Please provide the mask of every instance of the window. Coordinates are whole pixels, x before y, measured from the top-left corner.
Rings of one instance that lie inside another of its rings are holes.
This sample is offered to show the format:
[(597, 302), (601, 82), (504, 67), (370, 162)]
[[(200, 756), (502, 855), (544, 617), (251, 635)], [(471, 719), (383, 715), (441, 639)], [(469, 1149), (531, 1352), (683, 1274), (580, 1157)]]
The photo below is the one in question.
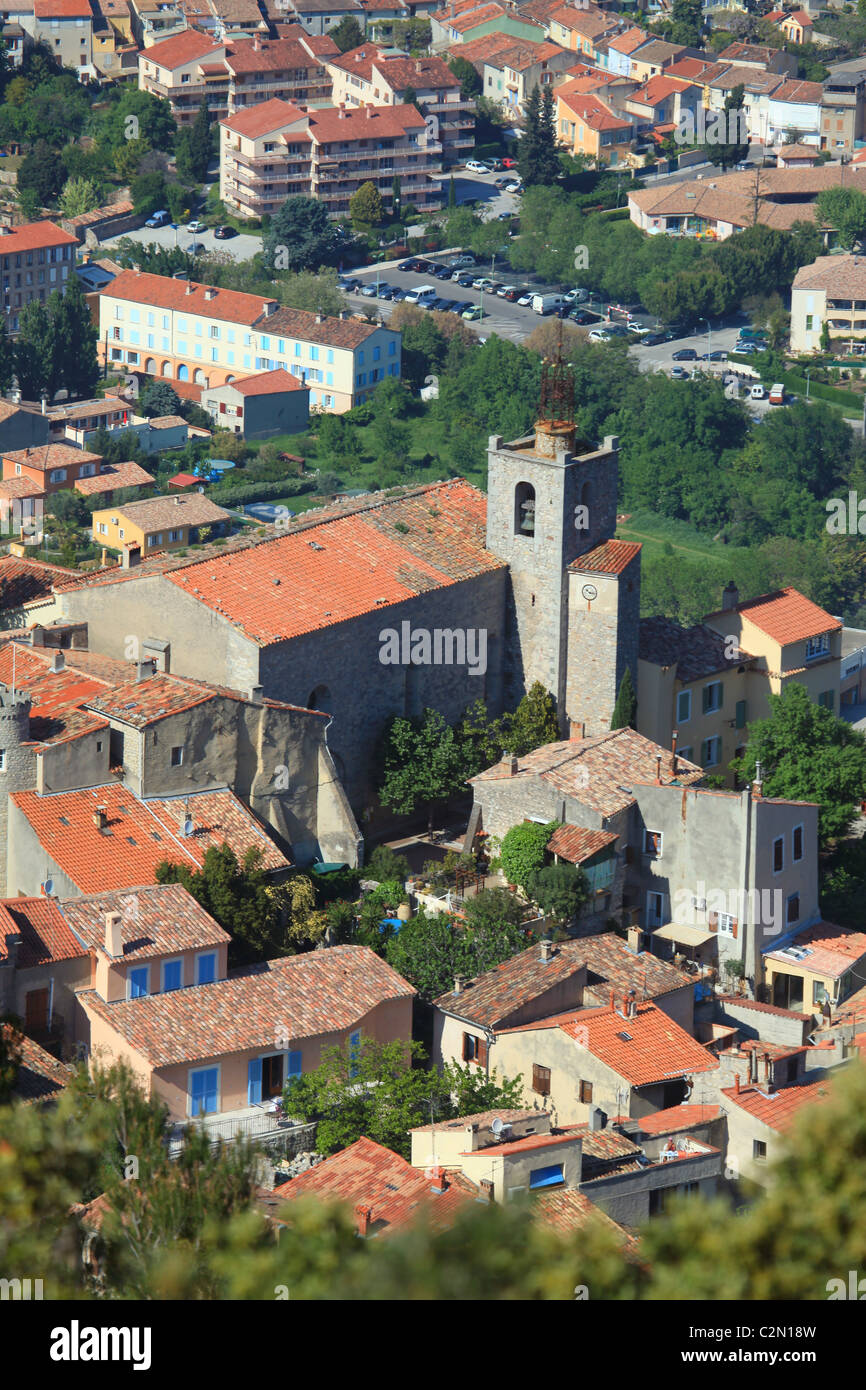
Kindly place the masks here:
[[(147, 545), (151, 548), (155, 547), (162, 543), (162, 534), (160, 533), (147, 536)], [(120, 533), (121, 537), (123, 536), (122, 530)]]
[(356, 1076), (359, 1069), (357, 1063), (361, 1042), (361, 1031), (357, 1030), (349, 1035), (350, 1065), (350, 1076)]
[(532, 1090), (538, 1094), (546, 1096), (550, 1094), (550, 1068), (537, 1064), (533, 1064), (532, 1077)]
[(55, 469), (50, 472), (50, 482), (61, 482), (66, 480), (67, 474), (67, 470), (63, 469)]
[(784, 839), (781, 836), (773, 841), (773, 872), (778, 873), (782, 871), (784, 867)]
[(662, 851), (663, 833), (659, 831), (645, 829), (644, 834), (643, 853), (652, 858), (657, 858), (661, 857)]
[(205, 984), (214, 982), (216, 975), (216, 954), (212, 952), (199, 954), (196, 958), (196, 984)]
[(716, 916), (716, 923), (719, 934), (734, 939), (737, 937), (737, 921), (732, 915), (723, 913), (718, 914), (710, 914), (711, 921), (714, 915)]
[(175, 746), (171, 748), (171, 755), (170, 764), (174, 767), (180, 767), (183, 763), (183, 746)]
[(5, 749), (0, 749), (0, 771), (5, 770)]
[(745, 727), (746, 723), (746, 700), (738, 700), (735, 706), (735, 727), (741, 729)]
[(559, 1164), (545, 1167), (530, 1171), (530, 1177), (529, 1184), (530, 1190), (564, 1185), (563, 1165)]
[(691, 716), (692, 697), (691, 692), (686, 690), (678, 693), (677, 698), (677, 710), (676, 717), (678, 725), (688, 722)]
[(219, 1108), (219, 1067), (211, 1067), (189, 1072), (189, 1081), (190, 1113), (194, 1116), (216, 1112)]
[(665, 895), (657, 892), (647, 892), (646, 924), (648, 930), (662, 925), (664, 921)]
[(828, 655), (830, 649), (829, 638), (829, 634), (825, 633), (818, 636), (813, 637), (807, 640), (806, 645), (806, 661), (816, 660)]
[(766, 1160), (767, 1156), (767, 1146), (765, 1141), (755, 1139), (753, 1142), (753, 1160), (760, 1161)]
[(704, 714), (717, 711), (722, 708), (723, 690), (722, 682), (717, 681), (709, 684), (703, 687), (702, 696), (702, 706)]
[(805, 331), (810, 333), (813, 329), (813, 315), (809, 314), (810, 315), (806, 315), (805, 324)]
[(182, 988), (182, 962), (179, 958), (175, 960), (164, 961), (162, 967), (162, 992), (168, 992)]
[(792, 837), (792, 858), (794, 862), (798, 862), (802, 860), (804, 856), (803, 849), (803, 826), (799, 825), (793, 828)]
[(107, 534), (107, 526), (104, 522), (100, 522), (97, 527), (98, 533), (102, 535)]
[(148, 966), (130, 969), (127, 975), (128, 997), (131, 999), (148, 995)]
[(835, 708), (835, 692), (831, 689), (819, 694), (817, 703), (821, 706), (833, 711)]
[(684, 760), (691, 761), (693, 751), (691, 746), (687, 746), (679, 749), (678, 752), (678, 756)]
[(593, 1097), (593, 1086), (591, 1082), (580, 1080), (579, 1085), (579, 1097), (580, 1103), (591, 1104)]
[(800, 912), (799, 893), (795, 893), (788, 896), (786, 908), (786, 920), (789, 925), (799, 920)]
[(720, 736), (715, 736), (702, 741), (701, 765), (706, 768), (718, 765), (721, 760), (721, 752), (722, 742)]

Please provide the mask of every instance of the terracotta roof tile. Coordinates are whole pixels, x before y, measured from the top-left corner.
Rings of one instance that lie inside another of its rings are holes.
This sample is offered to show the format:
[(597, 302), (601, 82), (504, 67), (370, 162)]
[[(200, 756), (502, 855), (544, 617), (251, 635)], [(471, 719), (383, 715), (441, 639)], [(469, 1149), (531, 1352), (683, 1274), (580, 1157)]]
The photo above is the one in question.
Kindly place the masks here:
[(231, 116), (220, 121), (220, 125), (232, 132), (251, 139), (258, 138), (298, 122), (303, 122), (304, 129), (297, 135), (293, 133), (293, 140), (302, 135), (309, 139), (306, 132), (309, 116), (295, 105), (278, 98), (273, 98), (238, 110)]
[(29, 468), (45, 472), (57, 468), (71, 467), (88, 462), (101, 463), (100, 455), (62, 443), (55, 443), (2, 453), (4, 461), (13, 464), (21, 463)]
[(711, 1122), (722, 1117), (724, 1111), (718, 1106), (709, 1106), (693, 1104), (683, 1104), (641, 1117), (638, 1121), (638, 1133), (651, 1136), (675, 1133), (694, 1126)]
[(801, 1109), (824, 1103), (831, 1095), (830, 1083), (825, 1079), (807, 1081), (768, 1093), (755, 1086), (722, 1088), (721, 1094), (729, 1101), (773, 1129), (782, 1132), (788, 1129)]
[(140, 58), (166, 69), (173, 69), (187, 64), (197, 58), (223, 56), (225, 52), (225, 44), (215, 44), (213, 39), (194, 29), (188, 29), (183, 32), (156, 43), (142, 52)]
[[(195, 492), (190, 494), (159, 497), (115, 505), (107, 509), (120, 517), (122, 521), (141, 528), (146, 534), (166, 528), (207, 525), (227, 521), (231, 514), (211, 501), (204, 495)], [(94, 519), (103, 514), (104, 510), (94, 512)]]
[(16, 254), (41, 248), (47, 248), (65, 245), (77, 246), (77, 238), (49, 221), (26, 224), (12, 228), (0, 235), (0, 255)]
[(61, 916), (85, 950), (105, 949), (105, 918), (108, 913), (121, 913), (122, 958), (124, 962), (142, 960), (188, 950), (226, 944), (232, 939), (181, 884), (141, 886), (133, 892), (104, 892), (65, 900), (57, 904)]
[(154, 1067), (159, 1068), (272, 1045), (276, 1026), (281, 1028), (293, 1047), (324, 1034), (329, 1038), (353, 1028), (384, 1001), (410, 998), (416, 991), (395, 971), (365, 946), (342, 946), (274, 960), (218, 982), (108, 1004), (93, 991), (79, 992), (78, 997), (86, 1008), (104, 1020)]
[(288, 1201), (312, 1197), (370, 1208), (369, 1235), (376, 1235), (403, 1227), (420, 1217), (428, 1219), (439, 1229), (451, 1224), (460, 1209), (473, 1200), (471, 1185), (450, 1183), (443, 1193), (434, 1193), (431, 1178), (388, 1149), (362, 1136), (355, 1143), (331, 1156), (299, 1176), (275, 1188), (272, 1196)]
[(528, 1109), (497, 1109), (465, 1115), (450, 1119), (437, 1121), (429, 1125), (413, 1126), (408, 1133), (456, 1132), (464, 1130), (470, 1125), (476, 1125), (479, 1130), (488, 1130), (495, 1119), (499, 1119), (505, 1124), (512, 1124), (525, 1120), (534, 1118), (545, 1119), (548, 1113), (526, 1108)]
[[(248, 809), (228, 789), (195, 793), (188, 797), (139, 799), (119, 783), (84, 790), (40, 795), (34, 791), (15, 792), (12, 799), (31, 826), (44, 851), (82, 893), (131, 888), (154, 882), (156, 865), (165, 859), (200, 869), (208, 848), (228, 843), (240, 860), (250, 847), (263, 851), (263, 868), (273, 870), (288, 867), (289, 862)], [(93, 820), (98, 805), (107, 808), (107, 826), (101, 831)], [(191, 836), (182, 835), (187, 806), (195, 827)]]
[(771, 959), (790, 964), (795, 963), (806, 970), (838, 979), (848, 972), (866, 953), (866, 933), (849, 930), (823, 920), (798, 933), (788, 941), (788, 948), (805, 949), (809, 954), (795, 962), (785, 952), (787, 948), (780, 948), (764, 953), (764, 959)]
[(587, 1051), (631, 1085), (640, 1087), (698, 1072), (707, 1072), (718, 1068), (718, 1060), (660, 1009), (650, 1002), (636, 1004), (634, 1016), (626, 1017), (611, 1007), (579, 1011), (570, 1022), (559, 1023), (560, 1028), (571, 1037), (580, 1038)]
[(577, 573), (594, 572), (609, 574), (621, 574), (641, 551), (641, 543), (612, 539), (580, 556), (569, 565), (569, 569)]
[(533, 1195), (530, 1210), (534, 1219), (561, 1235), (571, 1235), (576, 1231), (597, 1225), (605, 1227), (618, 1236), (630, 1247), (636, 1244), (635, 1238), (627, 1234), (622, 1228), (583, 1193), (575, 1189), (562, 1188), (551, 1191), (541, 1191)]
[(58, 578), (68, 578), (70, 572), (59, 567), (11, 555), (2, 555), (0, 559), (0, 610), (15, 608), (26, 602), (51, 595), (53, 582)]
[(133, 461), (111, 465), (106, 465), (103, 472), (92, 477), (76, 479), (74, 489), (84, 495), (97, 495), (123, 488), (152, 486), (155, 481), (153, 476)]
[(0, 901), (0, 962), (8, 959), (7, 938), (18, 934), (23, 938), (18, 955), (18, 967), (25, 968), (82, 957), (86, 950), (74, 935), (61, 910), (57, 899), (42, 897), (19, 897)]
[(602, 850), (616, 843), (618, 836), (607, 831), (589, 830), (570, 824), (562, 824), (554, 833), (547, 846), (548, 851), (573, 864), (580, 864)]
[(694, 983), (687, 976), (669, 961), (665, 961), (647, 951), (633, 952), (625, 941), (614, 932), (605, 932), (582, 939), (583, 956), (587, 969), (587, 984), (583, 1000), (588, 1004), (608, 1005), (611, 989), (621, 996), (634, 989), (638, 999), (654, 999)]
[(180, 281), (173, 278), (129, 269), (121, 272), (102, 292), (111, 298), (176, 311), (250, 327), (262, 317), (267, 305), (275, 302), (262, 297), (191, 281)]
[(782, 646), (824, 633), (841, 630), (842, 623), (793, 588), (789, 587), (774, 594), (767, 595), (739, 604), (736, 611)]
[(19, 1069), (12, 1092), (13, 1098), (26, 1103), (32, 1103), (53, 1099), (69, 1084), (74, 1074), (74, 1068), (54, 1057), (32, 1039), (6, 1025), (0, 1025), (0, 1031), (16, 1039), (19, 1058)]
[(255, 376), (233, 381), (230, 386), (244, 397), (278, 394), (309, 389), (296, 377), (281, 368)]
[(22, 500), (30, 498), (42, 497), (46, 495), (47, 490), (44, 486), (25, 477), (21, 476), (0, 481), (0, 499), (11, 500)]
[(657, 615), (640, 619), (639, 631), (639, 658), (658, 666), (677, 668), (677, 679), (687, 683), (743, 664), (743, 656), (736, 658), (727, 655), (727, 643), (724, 637), (703, 623), (687, 629), (670, 619)]
[(413, 105), (350, 107), (341, 112), (338, 108), (317, 108), (310, 111), (310, 132), (317, 143), (340, 143), (369, 139), (398, 138), (409, 131), (423, 129), (425, 124), (424, 118)]
[(495, 1027), (505, 1023), (512, 1014), (556, 986), (571, 979), (584, 969), (584, 957), (579, 940), (554, 944), (548, 961), (542, 961), (538, 947), (532, 946), (464, 985), (458, 993), (452, 990), (441, 995), (434, 1002), (436, 1006), (446, 1012), (486, 1027)]

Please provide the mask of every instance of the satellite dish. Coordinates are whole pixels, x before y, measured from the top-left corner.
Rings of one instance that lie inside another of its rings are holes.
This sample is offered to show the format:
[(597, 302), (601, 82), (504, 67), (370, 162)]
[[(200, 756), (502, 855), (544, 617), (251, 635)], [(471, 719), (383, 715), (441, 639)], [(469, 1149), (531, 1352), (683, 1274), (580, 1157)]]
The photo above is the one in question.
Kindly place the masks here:
[(183, 832), (185, 837), (188, 837), (192, 835), (194, 830), (194, 823), (191, 818), (184, 821)]
[(43, 895), (47, 896), (51, 896), (53, 892), (53, 880), (49, 878), (40, 885)]
[(500, 1136), (505, 1126), (501, 1118), (496, 1117), (493, 1121), (490, 1128), (492, 1132), (496, 1137)]

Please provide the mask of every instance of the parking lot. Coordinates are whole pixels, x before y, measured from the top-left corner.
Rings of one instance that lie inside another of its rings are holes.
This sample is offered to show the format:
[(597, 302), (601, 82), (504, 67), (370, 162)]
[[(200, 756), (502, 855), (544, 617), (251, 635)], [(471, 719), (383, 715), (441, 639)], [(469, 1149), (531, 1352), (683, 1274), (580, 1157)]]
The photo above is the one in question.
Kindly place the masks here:
[[(186, 253), (194, 241), (202, 246), (206, 252), (224, 252), (237, 262), (250, 260), (261, 249), (262, 243), (261, 234), (241, 233), (227, 240), (216, 240), (212, 227), (195, 235), (187, 230), (186, 225), (181, 225), (176, 231), (171, 225), (158, 228), (142, 227), (123, 234), (130, 240), (145, 245), (153, 244), (166, 249), (177, 247)], [(114, 238), (101, 243), (104, 248), (110, 249), (121, 238)]]

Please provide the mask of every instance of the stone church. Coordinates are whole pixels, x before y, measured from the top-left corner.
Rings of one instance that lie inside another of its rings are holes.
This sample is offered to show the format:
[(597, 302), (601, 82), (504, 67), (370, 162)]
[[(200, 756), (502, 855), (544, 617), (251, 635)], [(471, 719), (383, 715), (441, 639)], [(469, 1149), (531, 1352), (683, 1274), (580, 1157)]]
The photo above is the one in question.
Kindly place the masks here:
[(152, 658), (160, 669), (330, 713), (328, 744), (355, 811), (372, 801), (369, 772), (376, 740), (389, 718), (435, 708), (452, 724), (481, 695), (493, 715), (513, 706), (536, 680), (555, 695), (563, 734), (582, 725), (587, 735), (608, 730), (620, 681), (627, 666), (636, 682), (640, 588), (640, 546), (615, 539), (619, 441), (608, 436), (600, 449), (576, 437), (567, 368), (546, 364), (539, 420), (532, 435), (508, 442), (491, 436), (487, 495), (460, 479), (407, 489), (398, 495), (374, 494), (300, 516), (284, 528), (248, 538), (248, 533), (182, 556), (168, 553), (56, 582), (51, 593), (28, 604), (27, 622), (63, 621), (87, 624), (89, 649), (123, 659)]

